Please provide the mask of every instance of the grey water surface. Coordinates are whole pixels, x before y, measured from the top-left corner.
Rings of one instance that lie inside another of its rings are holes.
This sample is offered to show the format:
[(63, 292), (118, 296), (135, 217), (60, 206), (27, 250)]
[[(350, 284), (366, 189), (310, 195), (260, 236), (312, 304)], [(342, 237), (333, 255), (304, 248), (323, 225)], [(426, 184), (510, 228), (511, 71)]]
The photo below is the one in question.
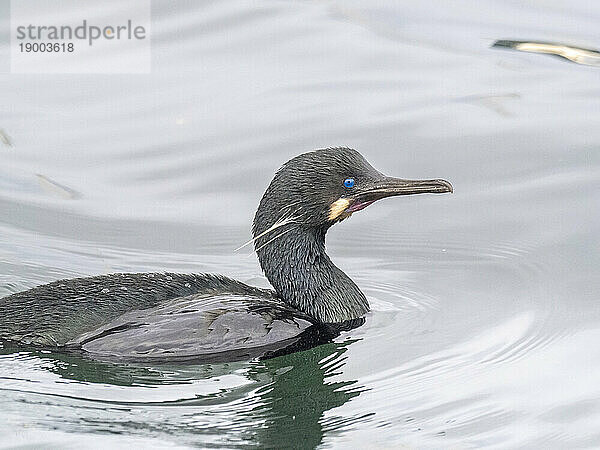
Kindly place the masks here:
[(598, 448), (600, 444), (600, 69), (545, 55), (490, 48), (498, 40), (551, 42), (589, 49), (600, 48), (600, 5), (587, 1), (358, 2), (348, 1), (300, 1), (154, 2), (152, 10), (152, 73), (147, 75), (1, 75), (0, 140), (0, 297), (60, 278), (121, 271), (218, 272), (258, 286), (268, 286), (251, 250), (232, 251), (250, 238), (250, 223), (261, 195), (279, 165), (299, 153), (321, 147), (345, 145), (359, 149), (381, 172), (407, 178), (446, 178), (454, 184), (455, 194), (384, 199), (333, 228), (328, 236), (328, 253), (363, 289), (373, 307), (364, 326), (323, 347), (271, 360), (208, 365), (136, 365), (101, 363), (45, 352), (4, 348), (0, 352), (0, 445), (62, 448), (113, 447), (422, 448)]

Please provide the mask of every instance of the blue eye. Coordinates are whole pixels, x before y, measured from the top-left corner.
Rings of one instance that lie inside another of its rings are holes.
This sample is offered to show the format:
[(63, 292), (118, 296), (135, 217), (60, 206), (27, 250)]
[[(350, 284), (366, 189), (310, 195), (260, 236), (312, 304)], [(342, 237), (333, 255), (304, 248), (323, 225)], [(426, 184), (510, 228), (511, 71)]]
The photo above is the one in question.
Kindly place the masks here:
[(343, 183), (346, 188), (352, 188), (355, 184), (355, 180), (352, 178), (346, 178)]

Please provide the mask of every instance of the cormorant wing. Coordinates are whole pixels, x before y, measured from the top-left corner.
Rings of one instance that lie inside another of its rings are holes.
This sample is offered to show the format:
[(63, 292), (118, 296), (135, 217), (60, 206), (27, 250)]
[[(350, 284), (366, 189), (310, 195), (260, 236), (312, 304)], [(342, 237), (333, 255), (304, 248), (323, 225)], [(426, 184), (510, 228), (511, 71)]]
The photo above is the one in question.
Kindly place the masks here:
[(66, 347), (79, 348), (93, 358), (148, 361), (197, 360), (205, 362), (252, 358), (284, 348), (294, 343), (302, 332), (313, 325), (309, 318), (290, 308), (278, 299), (228, 293), (212, 294), (201, 293), (167, 300), (154, 307), (126, 312), (107, 323), (68, 342)]

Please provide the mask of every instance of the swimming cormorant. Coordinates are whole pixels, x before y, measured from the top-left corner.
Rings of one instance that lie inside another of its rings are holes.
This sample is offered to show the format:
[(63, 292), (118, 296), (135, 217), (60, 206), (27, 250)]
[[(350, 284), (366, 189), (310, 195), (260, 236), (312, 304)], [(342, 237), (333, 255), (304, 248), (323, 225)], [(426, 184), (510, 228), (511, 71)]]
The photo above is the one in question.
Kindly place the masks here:
[(366, 297), (353, 281), (332, 262), (325, 251), (325, 234), (331, 226), (382, 198), (401, 195), (452, 192), (452, 185), (444, 180), (407, 180), (388, 177), (373, 168), (355, 149), (340, 147), (317, 150), (302, 154), (285, 163), (276, 173), (261, 200), (253, 222), (253, 242), (261, 266), (274, 291), (250, 286), (224, 276), (208, 274), (149, 273), (114, 274), (57, 281), (0, 299), (0, 340), (7, 345), (40, 347), (83, 354), (98, 359), (139, 360), (144, 361), (183, 360), (216, 361), (273, 356), (313, 346), (363, 323), (369, 307)]

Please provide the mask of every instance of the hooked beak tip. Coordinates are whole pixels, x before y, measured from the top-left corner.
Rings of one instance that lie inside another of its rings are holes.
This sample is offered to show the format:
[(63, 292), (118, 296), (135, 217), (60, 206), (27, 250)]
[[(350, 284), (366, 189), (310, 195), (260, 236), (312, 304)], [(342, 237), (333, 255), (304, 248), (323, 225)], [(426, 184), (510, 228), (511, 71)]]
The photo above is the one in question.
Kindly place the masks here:
[(449, 182), (445, 180), (441, 179), (437, 180), (435, 181), (437, 181), (441, 184), (439, 185), (445, 186), (446, 190), (445, 192), (453, 193), (454, 192), (453, 185)]

